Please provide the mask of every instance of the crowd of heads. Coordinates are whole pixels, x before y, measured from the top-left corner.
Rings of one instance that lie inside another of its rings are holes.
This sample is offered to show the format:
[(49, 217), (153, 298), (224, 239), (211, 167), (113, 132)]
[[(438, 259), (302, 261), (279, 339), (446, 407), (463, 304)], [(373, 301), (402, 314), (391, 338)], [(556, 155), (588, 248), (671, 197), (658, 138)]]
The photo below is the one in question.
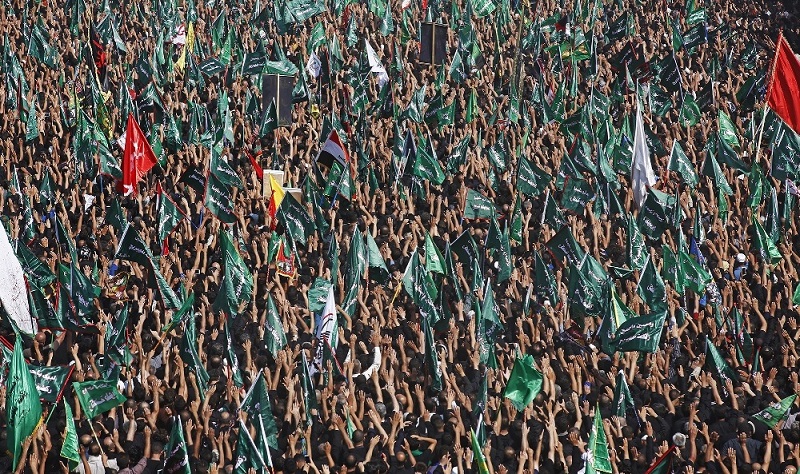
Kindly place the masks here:
[[(796, 295), (800, 257), (795, 188), (800, 138), (763, 104), (778, 35), (800, 49), (800, 10), (792, 0), (417, 0), (403, 1), (207, 0), (123, 2), (5, 0), (0, 10), (3, 47), (0, 86), (1, 219), (25, 273), (35, 331), (27, 335), (5, 314), (0, 331), (9, 350), (20, 339), (28, 366), (64, 369), (55, 398), (42, 397), (43, 418), (18, 455), (0, 457), (3, 472), (160, 472), (569, 473), (645, 473), (653, 464), (678, 473), (795, 473), (800, 465), (800, 403), (779, 404), (799, 391)], [(159, 161), (130, 189), (121, 188), (131, 116)], [(122, 395), (115, 407), (88, 418), (77, 393), (81, 383), (104, 379)], [(658, 314), (654, 345), (632, 349), (615, 341), (619, 323)], [(640, 120), (654, 177), (640, 202), (630, 164), (641, 157)], [(342, 164), (317, 159), (335, 135), (348, 157)], [(278, 72), (291, 78), (289, 90), (267, 91), (263, 76)], [(73, 421), (80, 457), (73, 462), (62, 456)], [(661, 274), (664, 298), (656, 302), (642, 280)], [(424, 63), (421, 52), (443, 41), (445, 58)], [(426, 22), (442, 24), (446, 37), (429, 38)], [(652, 212), (663, 217), (658, 231), (645, 228)], [(708, 276), (698, 289), (683, 272)], [(144, 259), (125, 251), (139, 241)], [(674, 167), (676, 143), (686, 157)], [(288, 117), (278, 103), (293, 101)]]

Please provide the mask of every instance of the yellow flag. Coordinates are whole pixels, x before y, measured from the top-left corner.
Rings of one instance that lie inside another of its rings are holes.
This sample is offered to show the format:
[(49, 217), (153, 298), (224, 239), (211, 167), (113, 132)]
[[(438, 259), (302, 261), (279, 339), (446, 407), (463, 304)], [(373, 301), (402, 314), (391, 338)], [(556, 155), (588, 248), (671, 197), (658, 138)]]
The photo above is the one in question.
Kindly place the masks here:
[(270, 182), (270, 186), (272, 190), (272, 198), (274, 202), (275, 209), (277, 210), (278, 206), (280, 206), (285, 194), (285, 192), (279, 183), (275, 179), (272, 175), (269, 176)]
[(186, 43), (180, 56), (175, 65), (176, 69), (183, 72), (185, 65), (187, 50), (193, 46), (194, 42), (194, 23), (189, 23), (188, 30), (186, 38)]

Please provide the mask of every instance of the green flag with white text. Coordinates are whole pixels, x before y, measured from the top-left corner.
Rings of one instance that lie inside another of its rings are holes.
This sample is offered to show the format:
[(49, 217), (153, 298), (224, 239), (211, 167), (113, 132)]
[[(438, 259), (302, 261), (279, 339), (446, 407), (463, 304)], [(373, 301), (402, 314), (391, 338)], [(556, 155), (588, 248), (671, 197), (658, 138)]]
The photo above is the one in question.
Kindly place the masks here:
[(636, 351), (653, 353), (657, 351), (667, 314), (665, 310), (629, 319), (618, 328), (615, 341), (616, 349), (621, 352), (627, 352)]

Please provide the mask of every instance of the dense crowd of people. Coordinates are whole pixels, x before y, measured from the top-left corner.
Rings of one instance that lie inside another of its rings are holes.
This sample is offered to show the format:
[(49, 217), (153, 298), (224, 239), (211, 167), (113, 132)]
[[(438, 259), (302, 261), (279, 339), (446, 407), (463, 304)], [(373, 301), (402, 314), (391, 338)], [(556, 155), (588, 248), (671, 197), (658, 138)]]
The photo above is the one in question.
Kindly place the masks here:
[[(368, 0), (207, 0), (123, 2), (5, 0), (0, 10), (3, 45), (0, 88), (1, 221), (25, 277), (24, 304), (2, 287), (3, 435), (8, 447), (0, 471), (20, 473), (473, 473), (796, 473), (800, 465), (797, 286), (800, 245), (796, 213), (800, 136), (764, 104), (779, 35), (800, 49), (800, 8), (792, 0)], [(288, 90), (265, 85), (276, 74), (290, 81)], [(31, 375), (42, 402), (30, 392), (18, 394)]]

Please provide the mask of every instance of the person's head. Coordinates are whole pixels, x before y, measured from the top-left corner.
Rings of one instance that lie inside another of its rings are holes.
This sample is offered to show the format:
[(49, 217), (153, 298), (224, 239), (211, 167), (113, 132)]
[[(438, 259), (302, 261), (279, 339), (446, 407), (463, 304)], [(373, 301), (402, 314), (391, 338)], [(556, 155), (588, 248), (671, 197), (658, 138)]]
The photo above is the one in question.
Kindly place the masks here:
[(123, 452), (118, 455), (116, 459), (118, 465), (120, 469), (124, 469), (130, 466), (130, 458), (128, 454)]
[(741, 422), (737, 427), (737, 438), (741, 441), (745, 441), (752, 435), (751, 426), (746, 422)]
[(100, 445), (96, 443), (92, 443), (89, 448), (89, 454), (92, 456), (100, 456), (101, 454), (101, 450)]
[(403, 466), (406, 464), (408, 458), (406, 453), (404, 450), (400, 449), (395, 452), (395, 459), (397, 463)]
[(164, 451), (164, 444), (158, 441), (151, 441), (151, 459), (161, 459)]

